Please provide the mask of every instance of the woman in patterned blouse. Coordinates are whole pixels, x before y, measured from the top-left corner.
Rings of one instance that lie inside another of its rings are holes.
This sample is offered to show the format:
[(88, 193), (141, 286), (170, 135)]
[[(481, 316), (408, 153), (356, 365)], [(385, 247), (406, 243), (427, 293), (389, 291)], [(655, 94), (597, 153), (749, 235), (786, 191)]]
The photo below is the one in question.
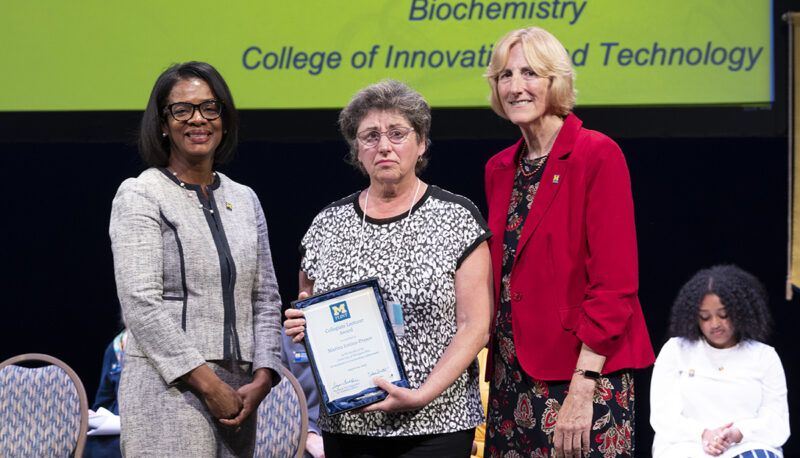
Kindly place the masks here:
[(581, 122), (571, 111), (575, 101), (574, 74), (567, 51), (552, 34), (534, 26), (510, 32), (495, 45), (486, 76), (491, 87), (491, 100), (494, 111), (519, 127), (523, 138), (487, 161), (485, 179), (489, 215), (496, 304), (487, 373), (491, 383), (487, 418), (486, 457), (541, 456), (612, 456), (633, 454), (633, 382), (630, 369), (650, 366), (654, 358), (637, 295), (638, 283), (637, 252), (629, 174), (620, 148), (608, 137), (581, 127)]
[[(369, 186), (327, 206), (316, 216), (301, 243), (300, 297), (317, 294), (372, 277), (377, 277), (386, 303), (397, 302), (402, 309), (404, 331), (397, 335), (398, 347), (411, 388), (401, 388), (377, 377), (374, 383), (389, 394), (384, 400), (357, 411), (330, 416), (321, 411), (319, 421), (323, 434), (325, 453), (328, 458), (342, 456), (409, 457), (413, 456), (466, 457), (470, 454), (475, 427), (484, 421), (478, 386), (477, 354), (488, 340), (491, 299), (490, 255), (486, 241), (490, 236), (485, 221), (470, 200), (425, 183), (418, 176), (427, 162), (431, 109), (419, 93), (396, 81), (386, 80), (359, 91), (339, 115), (339, 127), (350, 146), (350, 161), (369, 178)], [(303, 313), (289, 308), (284, 326), (296, 342), (303, 338)]]

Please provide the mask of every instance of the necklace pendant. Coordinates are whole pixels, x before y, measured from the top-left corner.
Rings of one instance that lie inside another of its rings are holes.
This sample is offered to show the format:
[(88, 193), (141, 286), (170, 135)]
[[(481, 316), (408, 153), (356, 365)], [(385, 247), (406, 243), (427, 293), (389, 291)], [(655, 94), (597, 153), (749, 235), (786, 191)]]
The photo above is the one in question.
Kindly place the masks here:
[(718, 369), (718, 371), (722, 371), (724, 370), (724, 366), (719, 366)]

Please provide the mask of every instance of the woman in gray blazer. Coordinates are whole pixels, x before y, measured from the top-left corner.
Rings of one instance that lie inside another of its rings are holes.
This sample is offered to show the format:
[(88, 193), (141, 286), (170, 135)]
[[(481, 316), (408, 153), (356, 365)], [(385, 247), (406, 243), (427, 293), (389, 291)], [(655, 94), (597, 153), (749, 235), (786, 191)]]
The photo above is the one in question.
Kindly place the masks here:
[(122, 453), (127, 456), (253, 456), (257, 406), (280, 379), (280, 299), (273, 269), (264, 214), (255, 193), (212, 168), (230, 159), (237, 142), (238, 118), (230, 91), (220, 74), (208, 63), (190, 62), (170, 67), (157, 79), (142, 119), (139, 141), (140, 152), (150, 168), (121, 184), (113, 202), (110, 229), (118, 294), (130, 333), (119, 391)]

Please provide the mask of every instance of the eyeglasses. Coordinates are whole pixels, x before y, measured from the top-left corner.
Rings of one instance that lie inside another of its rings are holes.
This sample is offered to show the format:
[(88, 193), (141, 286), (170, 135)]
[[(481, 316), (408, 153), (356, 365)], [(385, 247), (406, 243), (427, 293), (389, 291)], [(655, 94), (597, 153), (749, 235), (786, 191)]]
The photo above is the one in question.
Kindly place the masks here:
[(380, 142), (381, 136), (385, 136), (392, 144), (401, 144), (406, 140), (408, 136), (414, 129), (410, 127), (396, 127), (383, 132), (376, 130), (366, 130), (358, 133), (356, 137), (361, 144), (366, 147), (374, 147)]
[(187, 121), (194, 116), (195, 110), (199, 110), (202, 117), (209, 121), (215, 120), (220, 118), (222, 110), (222, 102), (215, 100), (208, 100), (198, 104), (194, 104), (186, 102), (177, 102), (166, 106), (164, 111), (168, 111), (176, 121)]

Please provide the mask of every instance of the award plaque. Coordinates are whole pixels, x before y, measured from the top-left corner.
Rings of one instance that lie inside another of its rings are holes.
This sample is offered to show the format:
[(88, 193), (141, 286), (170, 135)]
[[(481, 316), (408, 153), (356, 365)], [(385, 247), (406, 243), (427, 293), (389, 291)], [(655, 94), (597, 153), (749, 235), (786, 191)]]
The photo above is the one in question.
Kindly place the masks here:
[(373, 378), (378, 376), (400, 387), (410, 386), (402, 366), (391, 324), (387, 315), (377, 279), (371, 278), (362, 282), (348, 285), (328, 292), (292, 302), (292, 306), (303, 311), (306, 323), (304, 341), (309, 359), (326, 411), (332, 415), (367, 405), (384, 399), (388, 394), (374, 384)]

